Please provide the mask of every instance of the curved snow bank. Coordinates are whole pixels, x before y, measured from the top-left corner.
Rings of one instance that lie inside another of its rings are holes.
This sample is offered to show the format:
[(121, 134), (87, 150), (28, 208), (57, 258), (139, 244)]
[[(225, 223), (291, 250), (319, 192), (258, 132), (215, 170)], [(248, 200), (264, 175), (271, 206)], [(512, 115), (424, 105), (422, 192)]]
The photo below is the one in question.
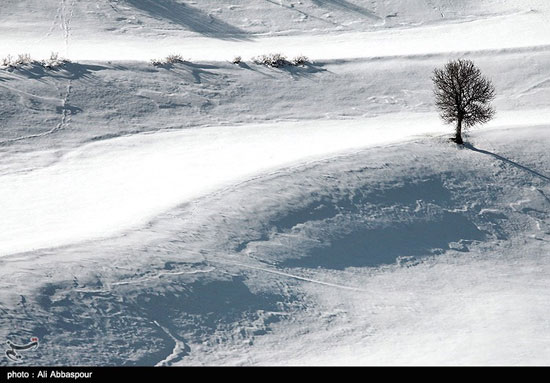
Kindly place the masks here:
[(319, 158), (331, 153), (399, 140), (417, 134), (444, 131), (434, 116), (411, 115), (348, 121), (344, 120), (296, 122), (228, 127), (217, 127), (123, 137), (89, 144), (71, 153), (55, 165), (23, 174), (0, 177), (0, 210), (4, 213), (0, 225), (0, 254), (6, 254), (62, 245), (109, 235), (143, 223), (159, 212), (250, 176), (307, 159)]
[[(432, 114), (398, 114), (360, 120), (327, 120), (195, 129), (123, 137), (89, 144), (67, 155), (59, 162), (52, 166), (22, 174), (13, 174), (0, 177), (0, 211), (4, 212), (0, 226), (0, 254), (7, 254), (48, 247), (54, 247), (115, 234), (142, 224), (160, 212), (244, 179), (295, 163), (322, 158), (340, 152), (399, 141), (419, 135), (444, 133), (449, 130)], [(544, 122), (549, 112), (524, 112), (501, 115), (494, 125)]]

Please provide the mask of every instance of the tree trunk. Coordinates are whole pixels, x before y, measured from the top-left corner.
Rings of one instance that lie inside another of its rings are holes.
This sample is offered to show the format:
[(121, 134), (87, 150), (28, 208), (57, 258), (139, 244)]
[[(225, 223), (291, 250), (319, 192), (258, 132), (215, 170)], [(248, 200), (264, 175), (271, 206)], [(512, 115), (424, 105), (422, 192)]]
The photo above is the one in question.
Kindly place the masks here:
[(457, 122), (455, 138), (453, 140), (455, 143), (459, 145), (463, 145), (462, 132), (462, 121), (460, 118)]

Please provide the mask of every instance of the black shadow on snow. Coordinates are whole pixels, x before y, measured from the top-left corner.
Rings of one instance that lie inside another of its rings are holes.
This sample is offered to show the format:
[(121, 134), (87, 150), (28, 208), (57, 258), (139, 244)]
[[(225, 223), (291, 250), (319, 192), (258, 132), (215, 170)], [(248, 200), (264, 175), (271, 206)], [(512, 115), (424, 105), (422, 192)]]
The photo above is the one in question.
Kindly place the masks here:
[(68, 62), (57, 68), (48, 69), (39, 64), (33, 64), (29, 66), (25, 66), (12, 70), (16, 72), (31, 79), (39, 80), (46, 77), (49, 77), (57, 79), (70, 80), (76, 80), (88, 77), (90, 77), (94, 72), (109, 69), (105, 66), (85, 64)]
[(527, 172), (545, 181), (550, 182), (550, 177), (549, 177), (529, 168), (502, 156), (483, 149), (475, 148), (472, 144), (466, 143), (463, 146), (473, 151), (483, 154), (491, 156), (497, 159), (515, 167), (519, 169)]
[(245, 31), (229, 24), (186, 4), (181, 3), (171, 0), (126, 0), (130, 5), (145, 12), (155, 18), (167, 20), (172, 23), (201, 34), (205, 36), (221, 39), (248, 40)]
[(289, 73), (294, 79), (305, 78), (311, 77), (314, 74), (321, 72), (325, 72), (327, 70), (318, 65), (311, 63), (305, 63), (307, 64), (297, 66), (293, 65), (289, 65), (278, 68), (284, 71)]
[(254, 67), (260, 67), (258, 66), (264, 67), (263, 65), (259, 65), (255, 64), (251, 67), (246, 62), (242, 61), (240, 63), (236, 64), (234, 65), (236, 65), (243, 69), (250, 70), (259, 74), (265, 77), (267, 77), (271, 79), (274, 79), (275, 77), (269, 74), (264, 71), (259, 70)]
[(207, 80), (212, 83), (215, 83), (219, 75), (209, 70), (217, 70), (221, 69), (218, 66), (206, 64), (195, 63), (187, 61), (177, 63), (164, 63), (156, 66), (156, 67), (173, 71), (173, 73), (182, 75), (186, 75), (190, 74), (196, 84), (201, 84)]
[(249, 66), (247, 63), (242, 62), (237, 65), (241, 68), (253, 71), (267, 77), (272, 79), (277, 78), (269, 73), (274, 73), (274, 71), (279, 71), (282, 73), (288, 73), (293, 79), (297, 80), (301, 78), (307, 78), (311, 77), (315, 74), (321, 72), (327, 72), (327, 68), (325, 70), (321, 64), (307, 63), (303, 65), (294, 65), (289, 62), (285, 65), (278, 67), (272, 67), (267, 65), (259, 64), (253, 64), (253, 66)]

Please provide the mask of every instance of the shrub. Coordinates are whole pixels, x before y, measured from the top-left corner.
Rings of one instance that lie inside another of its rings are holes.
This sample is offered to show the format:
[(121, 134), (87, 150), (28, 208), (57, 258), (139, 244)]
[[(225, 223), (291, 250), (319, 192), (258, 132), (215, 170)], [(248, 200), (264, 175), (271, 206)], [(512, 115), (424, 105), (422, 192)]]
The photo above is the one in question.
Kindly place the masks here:
[(165, 62), (161, 59), (151, 59), (150, 61), (153, 66), (162, 66), (164, 63)]
[(37, 65), (41, 66), (45, 69), (56, 69), (71, 61), (59, 57), (58, 53), (52, 52), (49, 59), (46, 59), (39, 61), (32, 59), (29, 54), (20, 54), (16, 57), (9, 55), (5, 57), (0, 60), (0, 67), (13, 69), (17, 69), (29, 65)]
[(287, 66), (291, 64), (284, 55), (277, 53), (272, 54), (257, 56), (252, 59), (255, 64), (268, 66), (271, 67), (278, 68)]
[(182, 63), (185, 62), (185, 61), (181, 55), (177, 54), (170, 54), (172, 55), (168, 55), (165, 60), (166, 60), (167, 63), (172, 64)]
[(12, 65), (13, 59), (11, 55), (5, 56), (7, 57), (2, 58), (1, 63), (2, 67), (10, 67)]
[(309, 59), (305, 56), (304, 55), (300, 55), (295, 57), (292, 59), (292, 65), (297, 66), (304, 66), (309, 63)]
[(29, 54), (19, 54), (17, 58), (14, 63), (16, 67), (18, 67), (26, 65), (31, 64), (34, 62)]
[(304, 55), (300, 55), (295, 57), (289, 61), (284, 55), (277, 53), (271, 54), (257, 56), (252, 59), (255, 64), (269, 66), (269, 67), (278, 68), (289, 66), (304, 66), (309, 63), (309, 59)]
[(16, 69), (27, 65), (34, 64), (35, 62), (31, 57), (29, 54), (20, 54), (15, 58), (10, 55), (7, 56), (2, 59), (2, 65), (3, 67), (12, 68)]
[(153, 59), (151, 60), (151, 64), (155, 66), (163, 66), (176, 64), (180, 63), (184, 63), (185, 61), (181, 55), (177, 54), (171, 54), (169, 55), (163, 59)]
[(46, 69), (56, 69), (61, 67), (67, 63), (69, 62), (69, 60), (62, 58), (60, 58), (58, 53), (54, 52), (52, 52), (49, 59), (43, 60), (42, 59), (41, 65)]

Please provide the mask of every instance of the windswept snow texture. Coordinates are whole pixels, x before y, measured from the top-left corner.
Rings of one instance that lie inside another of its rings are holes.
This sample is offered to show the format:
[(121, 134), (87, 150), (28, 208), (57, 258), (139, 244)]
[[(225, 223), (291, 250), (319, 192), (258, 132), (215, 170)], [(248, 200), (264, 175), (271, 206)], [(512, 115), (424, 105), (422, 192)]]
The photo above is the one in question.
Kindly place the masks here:
[(74, 60), (148, 60), (177, 52), (193, 60), (229, 60), (238, 55), (247, 58), (276, 50), (289, 55), (304, 54), (314, 59), (333, 59), (428, 54), (444, 52), (474, 51), (546, 46), (550, 44), (549, 3), (544, 0), (504, 1), (396, 0), (388, 1), (328, 0), (227, 1), (203, 1), (194, 3), (174, 0), (105, 0), (101, 1), (47, 0), (8, 0), (0, 17), (0, 50), (5, 54), (30, 53), (37, 57), (46, 57), (52, 50)]
[[(22, 365), (380, 365), (547, 364), (550, 359), (550, 261), (550, 104), (550, 6), (547, 1), (353, 0), (202, 1), (160, 0), (3, 0), (0, 16), (0, 56), (28, 53), (42, 60), (54, 50), (72, 61), (52, 70), (35, 61), (16, 68), (0, 67), (0, 339), (24, 344), (32, 335), (40, 338), (40, 349), (23, 353)], [(453, 129), (442, 124), (433, 105), (431, 71), (453, 58), (471, 58), (495, 84), (497, 118), (482, 129), (469, 132), (466, 146), (458, 147), (446, 139)], [(311, 60), (305, 66), (270, 68), (251, 62), (250, 56), (278, 52), (288, 55), (306, 54)], [(148, 60), (181, 53), (185, 62), (154, 66)], [(236, 55), (244, 57), (240, 65), (229, 63)], [(2, 366), (15, 363), (2, 357)]]

